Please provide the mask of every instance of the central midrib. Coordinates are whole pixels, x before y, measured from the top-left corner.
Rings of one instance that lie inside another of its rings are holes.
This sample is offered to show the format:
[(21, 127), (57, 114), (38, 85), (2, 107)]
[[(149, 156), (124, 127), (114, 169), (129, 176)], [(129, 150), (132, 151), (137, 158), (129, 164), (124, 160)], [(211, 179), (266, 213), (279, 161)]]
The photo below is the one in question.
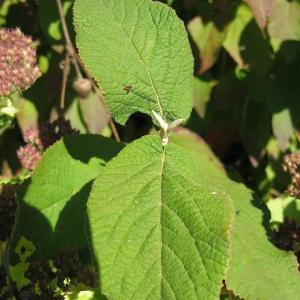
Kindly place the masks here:
[[(166, 149), (163, 145), (163, 150), (161, 162), (160, 179), (161, 184), (160, 195), (160, 219), (161, 237), (161, 241), (162, 241), (162, 205), (163, 207), (162, 198), (162, 186), (163, 172), (165, 161), (166, 153)], [(163, 276), (162, 263), (161, 266), (161, 284), (160, 282), (161, 288), (161, 295), (162, 293), (162, 288)], [(163, 247), (162, 242), (161, 243), (160, 256), (160, 261), (162, 261), (162, 249)]]
[(156, 89), (155, 86), (153, 79), (150, 72), (149, 71), (146, 64), (138, 51), (138, 50), (129, 36), (126, 31), (120, 23), (116, 22), (118, 24), (119, 24), (125, 34), (129, 40), (132, 46), (140, 61), (143, 66), (144, 67), (151, 84), (151, 86), (155, 94), (156, 99), (159, 109), (160, 115), (165, 119), (161, 103)]

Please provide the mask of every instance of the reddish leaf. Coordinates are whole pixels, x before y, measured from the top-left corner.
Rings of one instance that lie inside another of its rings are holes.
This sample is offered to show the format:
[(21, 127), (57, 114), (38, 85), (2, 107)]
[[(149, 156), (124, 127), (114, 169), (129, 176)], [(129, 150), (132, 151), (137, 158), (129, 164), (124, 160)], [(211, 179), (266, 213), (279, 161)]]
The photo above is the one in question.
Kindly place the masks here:
[(274, 0), (245, 0), (245, 2), (249, 5), (253, 12), (256, 20), (258, 24), (261, 29), (265, 28), (267, 22), (267, 18), (269, 17), (271, 13), (272, 7)]

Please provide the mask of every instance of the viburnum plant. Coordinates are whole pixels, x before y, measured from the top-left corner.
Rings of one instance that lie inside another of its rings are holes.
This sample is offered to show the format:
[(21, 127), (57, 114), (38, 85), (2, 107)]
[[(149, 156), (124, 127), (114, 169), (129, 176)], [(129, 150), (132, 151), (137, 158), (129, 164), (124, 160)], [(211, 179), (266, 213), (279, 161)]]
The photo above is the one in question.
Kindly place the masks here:
[[(47, 286), (59, 282), (57, 293), (64, 291), (66, 278), (75, 285), (78, 278), (74, 264), (65, 266), (60, 254), (74, 258), (75, 264), (82, 264), (85, 285), (79, 289), (97, 288), (109, 299), (218, 299), (221, 290), (231, 298), (254, 299), (296, 299), (300, 293), (300, 279), (294, 254), (279, 250), (270, 241), (270, 231), (265, 227), (268, 216), (266, 208), (254, 194), (242, 184), (230, 180), (222, 166), (207, 147), (190, 135), (178, 135), (173, 129), (189, 118), (192, 107), (193, 59), (185, 27), (171, 8), (164, 4), (150, 0), (76, 0), (74, 7), (74, 21), (77, 45), (80, 58), (103, 92), (106, 103), (114, 119), (122, 125), (137, 111), (150, 115), (160, 134), (147, 135), (127, 145), (96, 135), (71, 134), (53, 145), (44, 145), (40, 134), (29, 132), (27, 142), (36, 152), (38, 159), (26, 167), (35, 171), (18, 193), (18, 210), (9, 249), (8, 266), (11, 281), (22, 287), (30, 284), (29, 278), (38, 272), (48, 276)], [(40, 295), (42, 287), (35, 279), (30, 279), (36, 294)], [(17, 77), (13, 82), (33, 80), (38, 74), (36, 70), (29, 79)], [(13, 86), (3, 81), (4, 95)], [(17, 152), (21, 160), (26, 154), (26, 147)], [(51, 261), (43, 269), (38, 262)]]

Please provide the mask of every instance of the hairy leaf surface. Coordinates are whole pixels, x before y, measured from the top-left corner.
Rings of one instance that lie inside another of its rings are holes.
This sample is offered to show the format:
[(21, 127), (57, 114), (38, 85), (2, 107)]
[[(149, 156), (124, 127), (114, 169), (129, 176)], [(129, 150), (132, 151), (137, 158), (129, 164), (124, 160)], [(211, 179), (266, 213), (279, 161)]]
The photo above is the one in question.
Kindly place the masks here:
[[(256, 198), (254, 194), (243, 185), (229, 180), (224, 172), (218, 172), (212, 163), (208, 164), (207, 157), (205, 154), (202, 158), (202, 164), (198, 163), (199, 172), (207, 175), (202, 177), (203, 183), (208, 186), (214, 183), (218, 182), (218, 187), (229, 195), (233, 201), (235, 213), (232, 229), (232, 252), (226, 277), (226, 285), (229, 290), (233, 290), (234, 293), (244, 299), (297, 299), (300, 292), (300, 279), (297, 267), (296, 257), (291, 252), (287, 252), (277, 249), (270, 241), (269, 218), (269, 214), (264, 204)], [(200, 156), (203, 146), (196, 140), (186, 136), (187, 144), (191, 158), (195, 155)], [(180, 145), (184, 145), (182, 136), (180, 141)]]
[(108, 106), (114, 118), (123, 125), (130, 115), (137, 111), (147, 113), (152, 116), (151, 110), (157, 111), (167, 122), (180, 118), (185, 119), (189, 116), (192, 106), (192, 86), (193, 60), (186, 32), (183, 24), (172, 9), (164, 4), (150, 0), (77, 0), (74, 9), (75, 25), (77, 44), (82, 59), (93, 76), (101, 86)]
[(18, 203), (19, 207), (11, 247), (11, 253), (13, 258), (15, 248), (22, 236), (34, 243), (36, 250), (33, 255), (33, 259), (38, 258), (52, 258), (58, 251), (65, 250), (77, 250), (86, 246), (86, 242), (85, 225), (84, 221), (86, 210), (86, 203), (91, 187), (92, 182), (98, 175), (108, 161), (119, 152), (122, 146), (111, 140), (100, 136), (86, 135), (75, 135), (66, 137), (47, 150), (39, 164), (31, 179), (24, 187), (18, 196)]
[(109, 163), (95, 182), (88, 204), (88, 212), (91, 228), (91, 240), (95, 258), (98, 265), (102, 291), (110, 299), (217, 299), (228, 262), (230, 231), (232, 216), (231, 200), (213, 184), (207, 185), (202, 183), (202, 177), (208, 175), (199, 173), (197, 165), (202, 163), (200, 158), (190, 159), (189, 152), (182, 147), (171, 143), (163, 149), (159, 136), (147, 136), (129, 145), (114, 159)]

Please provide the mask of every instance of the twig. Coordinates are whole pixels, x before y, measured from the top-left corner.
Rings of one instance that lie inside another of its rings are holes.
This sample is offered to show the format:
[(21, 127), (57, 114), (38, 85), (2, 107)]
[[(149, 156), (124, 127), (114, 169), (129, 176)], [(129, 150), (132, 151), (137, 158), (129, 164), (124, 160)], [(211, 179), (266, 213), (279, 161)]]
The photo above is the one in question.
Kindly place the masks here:
[(58, 10), (62, 26), (62, 28), (66, 43), (66, 48), (70, 55), (78, 78), (82, 78), (82, 73), (81, 75), (80, 69), (78, 63), (74, 57), (73, 53), (75, 52), (70, 36), (66, 22), (62, 5), (61, 0), (56, 0)]
[(93, 88), (96, 94), (103, 106), (105, 110), (109, 117), (109, 123), (114, 137), (117, 142), (121, 142), (120, 137), (116, 128), (115, 124), (107, 107), (103, 99), (103, 97), (101, 93), (94, 80), (85, 67), (78, 55), (72, 43), (66, 22), (64, 14), (62, 5), (61, 0), (56, 0), (57, 5), (59, 14), (66, 43), (66, 49), (68, 52), (70, 56), (76, 72), (78, 78), (83, 78), (82, 73), (81, 75), (79, 64), (85, 73), (90, 81), (92, 82)]
[(65, 106), (65, 101), (66, 87), (67, 81), (70, 71), (70, 56), (68, 52), (66, 52), (65, 61), (64, 59), (63, 66), (63, 76), (61, 92), (60, 105), (61, 110), (63, 110)]

